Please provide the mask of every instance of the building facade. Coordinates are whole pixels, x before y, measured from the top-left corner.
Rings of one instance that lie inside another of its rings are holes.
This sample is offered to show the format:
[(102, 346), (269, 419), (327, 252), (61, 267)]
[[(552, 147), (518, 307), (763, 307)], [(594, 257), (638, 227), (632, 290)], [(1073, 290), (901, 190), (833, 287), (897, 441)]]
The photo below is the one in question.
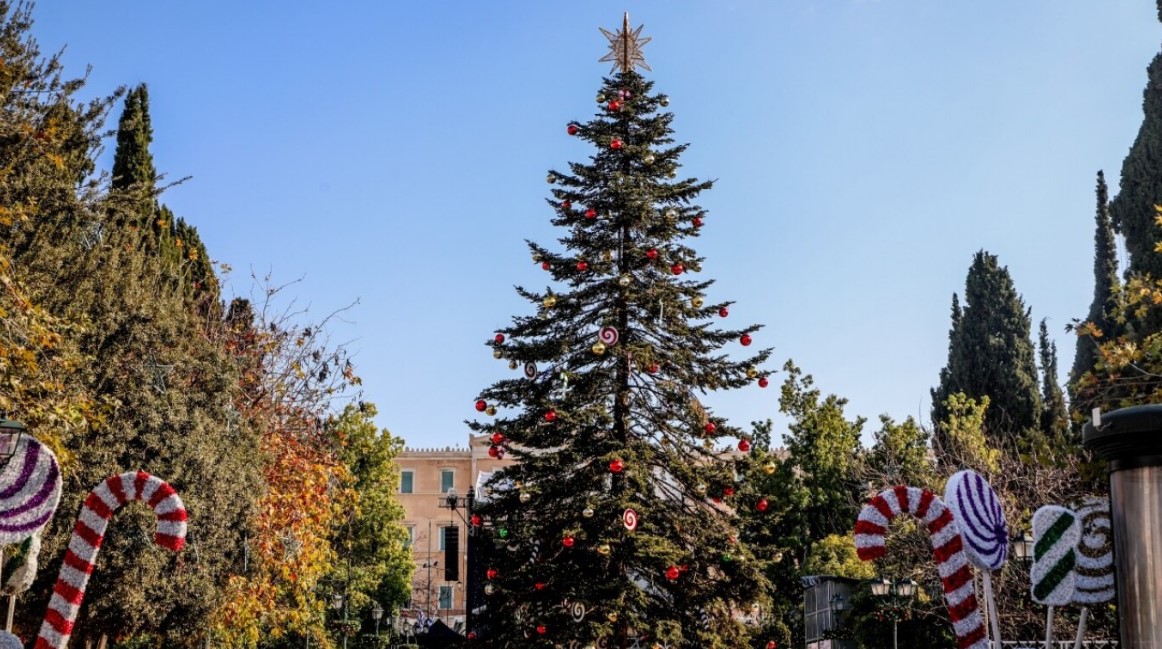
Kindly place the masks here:
[[(464, 632), (468, 586), (467, 553), (470, 516), (463, 504), (465, 497), (476, 488), (482, 474), (487, 474), (512, 464), (510, 459), (495, 459), (488, 455), (489, 441), (486, 436), (469, 436), (469, 447), (407, 448), (396, 458), (400, 471), (400, 500), (405, 512), (404, 524), (407, 528), (416, 565), (411, 603), (400, 612), (400, 624), (407, 626), (423, 619), (439, 619), (455, 630)], [(447, 569), (453, 557), (457, 568), (450, 573)], [(450, 501), (458, 506), (453, 509), (448, 506)]]

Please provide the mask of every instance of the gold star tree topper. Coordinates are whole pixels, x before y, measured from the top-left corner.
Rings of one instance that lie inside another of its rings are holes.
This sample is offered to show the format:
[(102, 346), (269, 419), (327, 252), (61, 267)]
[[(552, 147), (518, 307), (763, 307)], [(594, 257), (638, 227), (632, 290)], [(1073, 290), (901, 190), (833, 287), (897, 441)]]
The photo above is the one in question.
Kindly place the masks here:
[(640, 25), (636, 30), (630, 31), (628, 12), (624, 12), (622, 28), (614, 34), (603, 28), (599, 28), (609, 41), (610, 52), (598, 61), (601, 62), (613, 62), (613, 67), (611, 71), (632, 72), (637, 66), (649, 71), (653, 71), (646, 62), (642, 53), (642, 47), (652, 40), (652, 37), (641, 38), (641, 32), (645, 25)]

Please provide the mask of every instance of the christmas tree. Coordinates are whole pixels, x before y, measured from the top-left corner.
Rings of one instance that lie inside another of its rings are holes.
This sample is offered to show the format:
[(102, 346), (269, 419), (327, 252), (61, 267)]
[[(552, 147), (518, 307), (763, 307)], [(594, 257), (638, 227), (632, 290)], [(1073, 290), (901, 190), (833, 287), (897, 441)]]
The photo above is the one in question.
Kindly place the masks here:
[(597, 148), (589, 161), (549, 172), (555, 225), (563, 230), (560, 253), (529, 241), (532, 256), (554, 283), (543, 292), (516, 288), (537, 309), (535, 315), (519, 316), (487, 342), (520, 375), (494, 383), (480, 394), (475, 408), (489, 418), (468, 422), (475, 433), (489, 435), (492, 456), (511, 453), (519, 463), (492, 478), (475, 517), (475, 543), (484, 546), (485, 613), (468, 631), (493, 647), (636, 646), (735, 648), (748, 645), (746, 617), (765, 588), (760, 562), (737, 538), (737, 510), (766, 507), (754, 493), (743, 503), (737, 477), (751, 441), (700, 402), (709, 391), (768, 386), (768, 372), (761, 367), (771, 350), (750, 351), (757, 324), (732, 331), (715, 326), (729, 316), (730, 302), (712, 303), (705, 296), (713, 281), (694, 278), (704, 263), (689, 243), (710, 220), (694, 200), (713, 183), (678, 176), (679, 158), (687, 146), (673, 143), (668, 98), (635, 71), (645, 65), (641, 27), (631, 31), (627, 15), (617, 33), (606, 32), (615, 73), (596, 95), (600, 107), (592, 120), (567, 124), (567, 133)]

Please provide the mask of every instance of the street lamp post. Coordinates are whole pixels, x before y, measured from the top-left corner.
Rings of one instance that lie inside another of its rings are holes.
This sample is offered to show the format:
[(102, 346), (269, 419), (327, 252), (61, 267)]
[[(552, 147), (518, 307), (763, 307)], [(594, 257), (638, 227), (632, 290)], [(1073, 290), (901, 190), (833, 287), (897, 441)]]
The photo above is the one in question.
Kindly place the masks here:
[(336, 611), (343, 610), (343, 625), (342, 629), (343, 641), (343, 648), (347, 649), (347, 632), (348, 610), (346, 593), (336, 592), (332, 594), (331, 603), (332, 609)]
[(1025, 531), (1021, 537), (1016, 537), (1012, 539), (1014, 557), (1020, 562), (1027, 563), (1033, 560), (1033, 553), (1034, 539), (1029, 531)]
[(375, 633), (378, 639), (379, 635), (379, 626), (384, 614), (384, 610), (378, 602), (373, 602), (373, 606), (371, 610), (371, 614), (372, 618), (375, 622)]
[[(893, 582), (887, 579), (883, 579), (871, 584), (872, 595), (879, 597), (886, 597), (890, 596), (906, 598), (910, 599), (915, 595), (917, 586), (916, 582), (912, 580), (904, 580)], [(898, 649), (898, 619), (893, 615), (893, 649)]]
[[(464, 592), (465, 599), (464, 620), (466, 632), (472, 632), (472, 597), (470, 589), (473, 587), (472, 580), (475, 574), (474, 539), (476, 535), (476, 527), (471, 523), (475, 499), (475, 488), (469, 488), (467, 495), (461, 498), (453, 488), (443, 498), (440, 504), (441, 508), (446, 508), (456, 513), (464, 523), (467, 529), (467, 539), (465, 551), (466, 561), (466, 575), (463, 577), (468, 586)], [(464, 514), (460, 514), (460, 509), (464, 509)]]

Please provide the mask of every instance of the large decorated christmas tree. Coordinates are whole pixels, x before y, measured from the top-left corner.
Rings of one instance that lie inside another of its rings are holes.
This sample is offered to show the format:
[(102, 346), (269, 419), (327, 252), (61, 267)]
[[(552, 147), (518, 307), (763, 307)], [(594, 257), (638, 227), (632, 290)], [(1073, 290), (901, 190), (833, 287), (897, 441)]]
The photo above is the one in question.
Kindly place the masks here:
[(481, 416), (470, 428), (491, 437), (493, 457), (510, 453), (519, 463), (492, 478), (473, 520), (475, 537), (485, 548), (481, 562), (487, 612), (472, 623), (471, 635), (491, 647), (747, 647), (747, 617), (765, 589), (758, 558), (737, 541), (738, 508), (767, 509), (761, 494), (739, 502), (736, 468), (750, 447), (748, 438), (701, 402), (709, 391), (768, 386), (768, 372), (761, 367), (771, 350), (750, 348), (759, 325), (727, 330), (730, 302), (712, 302), (705, 296), (713, 282), (699, 277), (704, 261), (688, 243), (714, 222), (693, 201), (712, 183), (679, 176), (679, 158), (687, 146), (673, 144), (669, 100), (635, 70), (644, 68), (642, 27), (631, 31), (627, 15), (620, 30), (607, 35), (614, 72), (597, 94), (598, 112), (589, 122), (570, 122), (564, 130), (596, 148), (589, 161), (548, 172), (554, 225), (562, 229), (559, 250), (529, 242), (533, 258), (553, 284), (543, 291), (516, 289), (536, 310), (498, 331), (488, 344), (517, 374), (485, 388), (475, 405)]

